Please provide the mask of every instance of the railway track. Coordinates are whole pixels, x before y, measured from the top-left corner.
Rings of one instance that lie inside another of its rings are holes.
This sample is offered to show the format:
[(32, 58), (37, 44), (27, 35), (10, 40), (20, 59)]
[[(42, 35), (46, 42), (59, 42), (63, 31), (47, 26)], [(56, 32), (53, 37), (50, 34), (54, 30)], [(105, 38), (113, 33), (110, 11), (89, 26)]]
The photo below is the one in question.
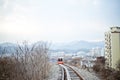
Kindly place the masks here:
[(71, 67), (67, 65), (64, 65), (60, 64), (60, 66), (64, 69), (61, 71), (65, 71), (63, 72), (62, 73), (63, 77), (62, 75), (61, 80), (84, 80), (76, 70), (75, 70)]
[(65, 80), (64, 77), (64, 68), (59, 65), (60, 67), (59, 72), (59, 76), (57, 80)]

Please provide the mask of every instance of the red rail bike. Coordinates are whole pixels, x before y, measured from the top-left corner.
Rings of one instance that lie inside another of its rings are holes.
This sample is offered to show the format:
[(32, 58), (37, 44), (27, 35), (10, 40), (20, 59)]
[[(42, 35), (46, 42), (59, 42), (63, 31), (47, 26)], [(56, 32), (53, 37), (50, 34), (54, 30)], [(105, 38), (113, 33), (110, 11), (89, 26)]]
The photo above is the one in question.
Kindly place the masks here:
[(63, 64), (63, 58), (58, 58), (58, 62), (56, 63), (60, 64)]

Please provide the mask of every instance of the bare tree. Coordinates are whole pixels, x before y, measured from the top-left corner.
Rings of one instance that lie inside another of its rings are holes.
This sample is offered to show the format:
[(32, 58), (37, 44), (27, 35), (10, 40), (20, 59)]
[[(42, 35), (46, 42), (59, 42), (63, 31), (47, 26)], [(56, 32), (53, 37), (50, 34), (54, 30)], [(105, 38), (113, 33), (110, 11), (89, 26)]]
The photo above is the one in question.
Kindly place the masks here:
[[(12, 56), (6, 58), (4, 57), (5, 58), (0, 58), (0, 62), (4, 64), (0, 64), (0, 68), (1, 68), (0, 70), (3, 70), (1, 74), (2, 75), (4, 76), (0, 76), (0, 80), (42, 80), (46, 79), (49, 72), (49, 67), (50, 69), (49, 65), (48, 60), (49, 59), (47, 54), (48, 52), (48, 47), (47, 43), (41, 42), (40, 42), (36, 44), (30, 45), (25, 41), (22, 45), (19, 45), (19, 43), (16, 49), (16, 52), (12, 54)], [(6, 73), (9, 74), (5, 77), (4, 77)]]

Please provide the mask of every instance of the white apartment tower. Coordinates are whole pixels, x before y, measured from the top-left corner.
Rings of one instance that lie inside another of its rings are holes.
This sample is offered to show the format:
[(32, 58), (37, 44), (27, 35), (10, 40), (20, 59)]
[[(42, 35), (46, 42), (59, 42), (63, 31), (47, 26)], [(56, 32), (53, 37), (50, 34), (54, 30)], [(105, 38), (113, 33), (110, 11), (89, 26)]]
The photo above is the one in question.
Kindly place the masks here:
[(112, 27), (111, 26), (110, 31), (106, 32), (105, 35), (105, 54), (106, 62), (106, 66), (114, 68), (116, 68), (116, 65), (117, 63), (120, 58), (120, 27)]

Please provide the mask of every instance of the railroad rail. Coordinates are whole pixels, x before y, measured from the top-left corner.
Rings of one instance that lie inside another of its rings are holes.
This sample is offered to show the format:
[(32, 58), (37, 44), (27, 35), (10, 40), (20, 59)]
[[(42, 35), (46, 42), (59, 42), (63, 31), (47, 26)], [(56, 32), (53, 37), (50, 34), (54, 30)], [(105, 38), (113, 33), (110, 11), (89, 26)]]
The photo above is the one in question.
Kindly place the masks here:
[(66, 65), (58, 64), (63, 68), (62, 77), (61, 79), (64, 80), (84, 80), (76, 70), (73, 69), (75, 68), (70, 67), (72, 66)]

